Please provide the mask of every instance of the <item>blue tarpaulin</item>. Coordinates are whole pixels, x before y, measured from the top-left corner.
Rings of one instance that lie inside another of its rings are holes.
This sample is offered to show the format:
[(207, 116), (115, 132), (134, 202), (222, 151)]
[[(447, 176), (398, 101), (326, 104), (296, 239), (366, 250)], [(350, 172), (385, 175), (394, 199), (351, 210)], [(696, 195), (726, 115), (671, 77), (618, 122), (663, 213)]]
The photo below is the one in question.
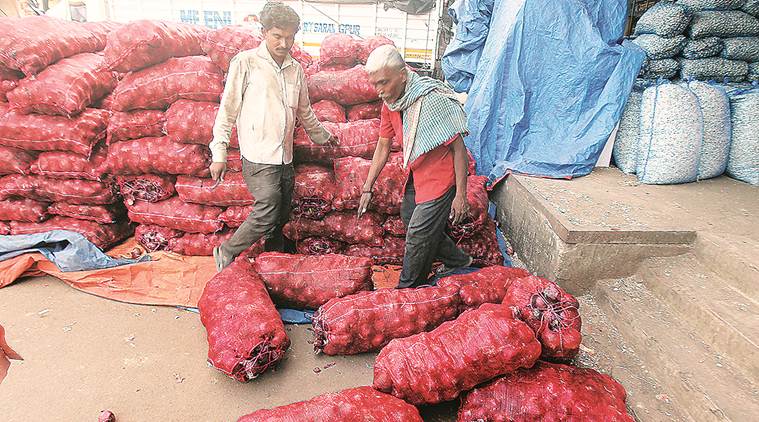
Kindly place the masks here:
[[(632, 43), (619, 44), (625, 24), (627, 0), (505, 0), (494, 4), (490, 1), (459, 0), (450, 9), (458, 20), (456, 40), (452, 42), (443, 59), (443, 69), (455, 89), (469, 91), (466, 106), (470, 134), (465, 140), (477, 163), (477, 173), (487, 175), (492, 185), (510, 172), (557, 178), (582, 176), (591, 172), (620, 115), (645, 56), (644, 51)], [(488, 25), (484, 30), (475, 30), (482, 25)]]
[(24, 235), (0, 236), (0, 261), (8, 259), (27, 253), (39, 252), (49, 260), (55, 264), (58, 269), (64, 272), (81, 271), (108, 268), (150, 260), (150, 256), (144, 256), (138, 260), (128, 259), (118, 259), (112, 258), (104, 253), (82, 235), (73, 231), (61, 230), (54, 230), (42, 233)]

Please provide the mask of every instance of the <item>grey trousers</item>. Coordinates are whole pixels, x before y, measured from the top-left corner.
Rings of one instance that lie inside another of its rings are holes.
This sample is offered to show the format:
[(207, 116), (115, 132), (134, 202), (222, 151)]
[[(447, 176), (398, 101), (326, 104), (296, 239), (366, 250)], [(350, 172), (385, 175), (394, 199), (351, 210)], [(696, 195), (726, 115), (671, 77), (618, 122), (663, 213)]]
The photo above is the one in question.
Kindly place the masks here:
[(242, 158), (242, 169), (243, 177), (249, 190), (255, 199), (253, 210), (242, 224), (235, 232), (232, 237), (221, 245), (220, 250), (224, 258), (232, 260), (263, 237), (267, 240), (267, 250), (282, 250), (284, 241), (282, 234), (282, 229), (289, 219), (294, 181), (294, 168), (292, 164), (276, 165), (252, 163)]
[(448, 267), (457, 267), (465, 265), (469, 262), (469, 256), (458, 247), (445, 231), (455, 193), (455, 186), (440, 198), (417, 205), (415, 201), (415, 192), (412, 176), (407, 183), (401, 208), (401, 217), (407, 229), (404, 258), (398, 288), (414, 287), (419, 285), (426, 284), (434, 261), (438, 260)]

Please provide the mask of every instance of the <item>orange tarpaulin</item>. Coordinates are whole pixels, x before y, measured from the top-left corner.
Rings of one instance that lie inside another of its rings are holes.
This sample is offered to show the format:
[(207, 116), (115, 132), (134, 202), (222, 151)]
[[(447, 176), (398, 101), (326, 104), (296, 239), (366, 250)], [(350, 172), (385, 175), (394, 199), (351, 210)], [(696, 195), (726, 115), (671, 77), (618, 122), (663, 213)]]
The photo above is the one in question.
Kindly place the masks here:
[[(167, 252), (151, 253), (151, 261), (105, 269), (71, 272), (62, 272), (42, 255), (37, 253), (24, 255), (0, 262), (0, 288), (5, 287), (21, 277), (47, 274), (58, 278), (75, 288), (99, 296), (124, 302), (153, 305), (174, 305), (195, 307), (206, 282), (216, 273), (213, 257), (190, 257)], [(131, 239), (107, 253), (115, 257), (127, 255), (137, 247), (135, 240)]]
[[(150, 253), (151, 261), (110, 268), (87, 271), (63, 272), (39, 253), (27, 254), (0, 262), (0, 289), (22, 277), (48, 274), (62, 280), (74, 288), (99, 296), (119, 301), (138, 304), (196, 307), (206, 283), (216, 273), (213, 258), (208, 257), (185, 256), (167, 252)], [(397, 285), (399, 274), (398, 267), (375, 267), (373, 278), (375, 288), (393, 287)], [(124, 257), (139, 247), (133, 238), (107, 252), (114, 257)]]

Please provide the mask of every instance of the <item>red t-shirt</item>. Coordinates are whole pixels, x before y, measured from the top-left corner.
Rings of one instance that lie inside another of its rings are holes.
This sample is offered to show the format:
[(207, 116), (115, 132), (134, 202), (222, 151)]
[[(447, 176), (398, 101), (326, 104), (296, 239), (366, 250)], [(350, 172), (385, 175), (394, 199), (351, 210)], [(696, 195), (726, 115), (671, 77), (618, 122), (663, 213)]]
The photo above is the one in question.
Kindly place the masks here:
[[(437, 199), (444, 195), (451, 187), (455, 186), (455, 175), (453, 154), (449, 146), (458, 135), (450, 139), (444, 144), (430, 151), (416, 159), (410, 166), (410, 171), (413, 175), (413, 181), (416, 195), (415, 199), (417, 204)], [(401, 112), (390, 111), (383, 102), (381, 111), (380, 138), (393, 139), (402, 144), (403, 139), (403, 128)]]

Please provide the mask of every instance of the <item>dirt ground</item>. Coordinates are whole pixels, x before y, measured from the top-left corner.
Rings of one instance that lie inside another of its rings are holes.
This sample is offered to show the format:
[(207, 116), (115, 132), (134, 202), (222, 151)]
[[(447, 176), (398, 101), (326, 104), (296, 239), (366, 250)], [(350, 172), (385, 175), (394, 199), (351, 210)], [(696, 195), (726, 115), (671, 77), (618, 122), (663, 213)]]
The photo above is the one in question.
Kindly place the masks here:
[[(197, 314), (174, 308), (125, 304), (79, 292), (53, 277), (37, 277), (22, 280), (0, 290), (0, 323), (5, 327), (7, 341), (25, 360), (12, 362), (7, 378), (0, 385), (0, 420), (5, 422), (54, 421), (95, 421), (103, 408), (114, 412), (119, 422), (166, 421), (232, 421), (255, 410), (307, 399), (319, 394), (356, 386), (371, 385), (375, 354), (344, 357), (314, 355), (307, 326), (286, 326), (293, 344), (278, 369), (246, 384), (240, 384), (206, 365), (207, 346), (204, 329)], [(427, 421), (455, 421), (455, 405), (444, 405), (422, 411)]]

